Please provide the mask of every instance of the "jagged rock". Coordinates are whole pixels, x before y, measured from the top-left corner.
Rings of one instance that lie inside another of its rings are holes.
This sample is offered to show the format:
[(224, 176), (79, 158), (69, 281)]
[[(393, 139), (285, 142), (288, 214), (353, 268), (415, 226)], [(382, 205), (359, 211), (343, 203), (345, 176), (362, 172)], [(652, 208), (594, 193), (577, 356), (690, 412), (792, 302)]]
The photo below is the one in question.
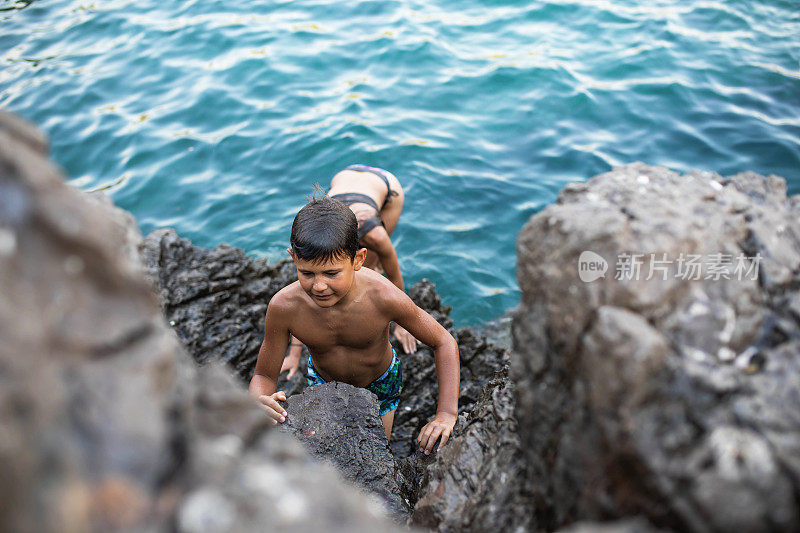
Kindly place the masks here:
[[(486, 337), (476, 334), (472, 328), (467, 327), (454, 331), (449, 306), (444, 306), (432, 283), (425, 279), (410, 288), (408, 294), (417, 305), (430, 314), (454, 335), (459, 346), (461, 369), (461, 380), (459, 398), (459, 414), (468, 413), (473, 407), (484, 387), (498, 370), (508, 363), (509, 352), (508, 348), (489, 342)], [(423, 345), (415, 354), (404, 354), (399, 344), (394, 345), (403, 365), (403, 390), (395, 419), (390, 446), (395, 456), (400, 459), (414, 456), (417, 450), (416, 437), (421, 429), (435, 415), (438, 395), (438, 387), (433, 350)]]
[[(695, 172), (682, 176), (663, 168), (634, 164), (565, 188), (556, 203), (530, 219), (518, 238), (518, 276), (523, 295), (513, 326), (515, 352), (510, 371), (516, 386), (520, 434), (533, 480), (539, 525), (551, 530), (574, 521), (642, 515), (657, 527), (697, 531), (746, 531), (800, 530), (800, 411), (796, 409), (800, 395), (800, 325), (791, 303), (798, 299), (800, 255), (799, 198), (786, 199), (783, 179), (746, 173), (725, 180), (716, 174)], [(757, 279), (736, 279), (734, 265), (717, 268), (716, 253), (762, 257)], [(593, 261), (609, 265), (604, 277), (583, 283), (578, 259), (584, 251), (594, 252)], [(660, 264), (645, 255), (638, 280), (619, 269), (621, 254), (657, 254)], [(704, 260), (699, 280), (678, 271), (680, 255), (696, 254)]]
[(644, 519), (640, 517), (608, 522), (580, 522), (559, 530), (558, 533), (655, 533), (662, 530), (655, 528)]
[(453, 435), (450, 442), (438, 453), (434, 463), (428, 466), (421, 483), (421, 495), (417, 502), (411, 522), (415, 525), (445, 531), (532, 531), (536, 529), (535, 515), (532, 511), (536, 505), (529, 488), (531, 481), (519, 440), (517, 423), (514, 414), (513, 384), (508, 378), (508, 370), (505, 366), (488, 384), (464, 423)]
[(263, 340), (264, 319), (269, 299), (283, 287), (296, 280), (296, 272), (293, 263), (285, 261), (270, 265), (265, 259), (255, 260), (246, 256), (242, 250), (223, 244), (212, 250), (193, 246), (188, 240), (180, 238), (172, 229), (159, 229), (152, 232), (145, 238), (142, 250), (149, 278), (157, 289), (166, 317), (194, 359), (202, 364), (212, 359), (227, 362), (246, 382), (251, 378), (260, 345)]
[[(246, 384), (251, 378), (264, 333), (264, 318), (269, 301), (279, 290), (297, 279), (294, 264), (285, 260), (271, 265), (264, 259), (251, 259), (240, 249), (223, 244), (212, 250), (194, 246), (189, 240), (181, 238), (170, 228), (153, 230), (144, 240), (141, 250), (146, 275), (158, 294), (165, 316), (190, 354), (198, 364), (222, 360), (229, 364)], [(304, 346), (298, 372), (288, 381), (286, 371), (280, 376), (277, 386), (289, 395), (301, 392), (306, 386), (308, 352)]]
[[(438, 396), (438, 386), (433, 351), (424, 345), (414, 354), (404, 354), (396, 342), (395, 348), (403, 363), (403, 388), (399, 405), (395, 415), (390, 447), (402, 474), (399, 478), (402, 493), (411, 506), (415, 506), (421, 489), (424, 485), (423, 477), (426, 467), (435, 460), (435, 453), (428, 457), (419, 453), (416, 439), (420, 431), (435, 415)], [(409, 288), (408, 294), (416, 304), (429, 313), (454, 335), (458, 343), (461, 367), (461, 379), (459, 397), (459, 418), (455, 428), (457, 430), (464, 424), (467, 414), (472, 410), (482, 391), (497, 370), (507, 364), (510, 351), (507, 347), (494, 344), (468, 327), (453, 332), (449, 306), (443, 306), (433, 284), (426, 279)], [(464, 486), (461, 490), (470, 491), (470, 487)]]
[(264, 415), (234, 378), (217, 364), (197, 369), (163, 320), (157, 300), (141, 274), (141, 265), (131, 260), (139, 237), (128, 216), (65, 185), (58, 172), (45, 157), (43, 139), (30, 127), (0, 112), (0, 372), (0, 522), (4, 531), (243, 531), (273, 527), (304, 531), (397, 530), (369, 500), (341, 482), (333, 469), (316, 463), (290, 438), (270, 429)]
[(397, 467), (389, 449), (382, 423), (378, 415), (379, 405), (377, 398), (372, 392), (343, 383), (331, 382), (310, 387), (300, 394), (289, 397), (285, 405), (287, 413), (286, 423), (278, 425), (299, 439), (314, 456), (334, 464), (345, 478), (370, 493), (378, 495), (395, 518), (404, 522), (409, 512), (407, 504), (401, 495), (397, 478)]
[(180, 530), (188, 532), (251, 531), (287, 528), (293, 530), (311, 531), (330, 530), (346, 532), (354, 528), (364, 531), (395, 531), (380, 503), (346, 485), (330, 465), (314, 461), (297, 440), (278, 431), (264, 431), (264, 427), (271, 427), (262, 411), (256, 407), (228, 368), (213, 362), (198, 369), (192, 368), (198, 376), (191, 385), (195, 395), (184, 442), (187, 449), (187, 466), (184, 474), (190, 487), (178, 506), (176, 518)]

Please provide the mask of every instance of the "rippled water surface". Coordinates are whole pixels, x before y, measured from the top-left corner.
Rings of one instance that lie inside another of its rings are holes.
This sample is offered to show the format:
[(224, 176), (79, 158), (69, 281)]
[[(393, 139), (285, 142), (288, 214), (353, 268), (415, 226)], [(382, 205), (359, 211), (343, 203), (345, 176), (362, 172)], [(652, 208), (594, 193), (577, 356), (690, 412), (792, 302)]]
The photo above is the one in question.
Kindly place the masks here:
[(119, 205), (135, 213), (144, 232), (170, 225), (197, 244), (212, 248), (223, 240), (259, 257), (283, 258), (292, 218), (316, 182), (326, 185), (334, 172), (351, 163), (363, 163), (388, 168), (406, 187), (406, 208), (394, 238), (408, 285), (426, 276), (436, 283), (461, 326), (494, 317), (517, 303), (514, 243), (517, 232), (530, 215), (553, 201), (563, 185), (638, 160), (683, 171), (698, 168), (729, 174), (747, 170), (786, 177), (792, 194), (800, 192), (800, 9), (798, 1), (584, 1), (308, 1), (222, 2), (214, 0), (177, 1), (4, 1), (0, 5), (0, 105), (33, 121), (51, 137), (53, 158), (63, 167), (71, 183), (85, 189), (105, 188)]

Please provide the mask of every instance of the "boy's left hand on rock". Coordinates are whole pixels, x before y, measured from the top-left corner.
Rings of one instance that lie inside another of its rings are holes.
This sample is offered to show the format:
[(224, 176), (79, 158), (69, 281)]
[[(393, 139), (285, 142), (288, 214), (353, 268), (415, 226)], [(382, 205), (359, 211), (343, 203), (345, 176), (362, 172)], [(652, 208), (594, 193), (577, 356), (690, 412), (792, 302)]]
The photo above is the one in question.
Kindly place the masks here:
[(396, 339), (400, 342), (403, 347), (403, 349), (406, 354), (415, 353), (417, 349), (419, 341), (410, 333), (397, 323), (394, 332)]
[(419, 451), (428, 455), (433, 448), (437, 440), (441, 437), (441, 442), (436, 449), (437, 453), (448, 440), (452, 432), (457, 419), (457, 415), (446, 413), (437, 413), (433, 420), (423, 427), (417, 439), (419, 447)]

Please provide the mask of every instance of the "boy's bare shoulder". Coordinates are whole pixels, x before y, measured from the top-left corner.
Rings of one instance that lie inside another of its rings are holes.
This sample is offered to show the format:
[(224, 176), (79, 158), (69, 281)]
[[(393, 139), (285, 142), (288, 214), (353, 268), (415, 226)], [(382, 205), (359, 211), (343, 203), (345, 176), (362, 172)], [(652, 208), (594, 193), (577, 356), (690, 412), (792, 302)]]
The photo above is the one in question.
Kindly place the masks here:
[(284, 311), (293, 309), (302, 303), (302, 293), (303, 291), (298, 280), (284, 287), (271, 298), (268, 305), (269, 308), (278, 311)]
[(410, 301), (407, 295), (386, 278), (382, 275), (368, 268), (362, 268), (359, 272), (366, 283), (369, 291), (369, 296), (375, 305), (384, 309), (395, 308), (399, 305), (405, 304), (407, 300)]

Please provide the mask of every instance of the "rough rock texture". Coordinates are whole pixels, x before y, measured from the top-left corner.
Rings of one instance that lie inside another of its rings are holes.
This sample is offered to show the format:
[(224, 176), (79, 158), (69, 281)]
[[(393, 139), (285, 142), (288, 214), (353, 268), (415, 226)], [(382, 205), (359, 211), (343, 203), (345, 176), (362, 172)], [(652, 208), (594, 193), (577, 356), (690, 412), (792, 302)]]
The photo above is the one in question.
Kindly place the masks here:
[(197, 369), (163, 320), (157, 301), (134, 262), (137, 234), (127, 215), (66, 186), (44, 154), (46, 144), (33, 128), (0, 112), (0, 366), (0, 528), (4, 531), (246, 531), (271, 527), (307, 531), (394, 530), (376, 505), (342, 483), (332, 469), (313, 462), (296, 441), (268, 428), (263, 415), (236, 380), (218, 364)]
[(397, 478), (398, 474), (394, 459), (390, 452), (381, 420), (378, 415), (379, 405), (376, 395), (365, 389), (342, 383), (332, 382), (308, 388), (303, 393), (289, 397), (285, 405), (287, 416), (286, 422), (278, 426), (289, 431), (303, 443), (310, 452), (318, 458), (332, 462), (346, 479), (361, 487), (369, 493), (378, 495), (394, 516), (404, 522), (409, 512), (408, 506), (401, 495)]
[(210, 360), (221, 360), (232, 366), (243, 380), (249, 381), (263, 337), (265, 312), (270, 298), (286, 285), (296, 280), (296, 271), (293, 264), (285, 261), (273, 264), (247, 257), (242, 250), (223, 244), (212, 250), (193, 246), (187, 239), (180, 238), (173, 229), (160, 229), (152, 232), (145, 238), (142, 250), (148, 277), (157, 289), (165, 315), (194, 359), (202, 364)]
[[(251, 378), (264, 333), (264, 318), (269, 301), (279, 290), (297, 279), (294, 264), (285, 260), (271, 265), (264, 259), (254, 259), (246, 256), (243, 250), (223, 244), (212, 250), (194, 246), (189, 240), (179, 237), (172, 228), (153, 230), (145, 239), (141, 248), (146, 275), (158, 294), (165, 316), (192, 357), (201, 365), (211, 361), (226, 361), (246, 384)], [(298, 372), (288, 381), (287, 372), (282, 373), (277, 388), (286, 392), (287, 396), (301, 392), (306, 386), (308, 352), (304, 347)]]
[(640, 517), (637, 518), (623, 519), (611, 522), (579, 522), (565, 528), (557, 530), (560, 533), (655, 533), (662, 530), (655, 528), (644, 519)]
[[(455, 336), (459, 346), (461, 369), (461, 380), (459, 398), (459, 414), (463, 415), (471, 410), (485, 386), (497, 370), (508, 363), (509, 351), (506, 347), (492, 343), (490, 339), (477, 334), (469, 327), (452, 330), (453, 322), (449, 315), (451, 307), (442, 305), (441, 298), (435, 291), (435, 286), (426, 279), (409, 288), (408, 294), (416, 304), (429, 313)], [(403, 365), (403, 389), (399, 406), (396, 413), (390, 446), (396, 458), (404, 458), (414, 455), (417, 449), (415, 438), (420, 430), (435, 415), (438, 395), (438, 387), (433, 350), (423, 345), (415, 354), (403, 354), (400, 345), (395, 345)]]
[(185, 478), (185, 489), (175, 517), (179, 530), (189, 532), (250, 531), (287, 529), (305, 531), (397, 531), (381, 503), (360, 493), (345, 483), (331, 466), (314, 461), (296, 440), (278, 431), (265, 431), (265, 417), (243, 390), (240, 383), (227, 368), (216, 362), (197, 369), (190, 365), (198, 377), (187, 385), (196, 392), (185, 423), (186, 467), (176, 473), (179, 478)]
[[(634, 164), (566, 188), (555, 203), (530, 219), (518, 238), (518, 279), (524, 296), (513, 325), (515, 351), (511, 367), (517, 395), (520, 433), (534, 483), (538, 523), (549, 530), (574, 521), (642, 515), (659, 527), (698, 531), (800, 531), (800, 319), (800, 200), (787, 197), (783, 179), (746, 173), (725, 180), (716, 174), (695, 172), (682, 176), (663, 168)], [(579, 255), (589, 249), (609, 263), (606, 276), (584, 284), (579, 277)], [(668, 263), (654, 263), (645, 255), (639, 280), (615, 275), (622, 254), (654, 254)], [(736, 279), (736, 255), (762, 256), (757, 279)], [(680, 254), (698, 254), (704, 263), (697, 280), (678, 271)], [(734, 263), (721, 266), (717, 253), (732, 254)]]
[(421, 495), (416, 505), (412, 519), (412, 524), (445, 531), (533, 531), (536, 525), (533, 510), (537, 504), (530, 491), (531, 480), (520, 444), (514, 410), (513, 384), (508, 378), (508, 368), (504, 367), (488, 384), (464, 424), (459, 428), (426, 471), (421, 481)]

